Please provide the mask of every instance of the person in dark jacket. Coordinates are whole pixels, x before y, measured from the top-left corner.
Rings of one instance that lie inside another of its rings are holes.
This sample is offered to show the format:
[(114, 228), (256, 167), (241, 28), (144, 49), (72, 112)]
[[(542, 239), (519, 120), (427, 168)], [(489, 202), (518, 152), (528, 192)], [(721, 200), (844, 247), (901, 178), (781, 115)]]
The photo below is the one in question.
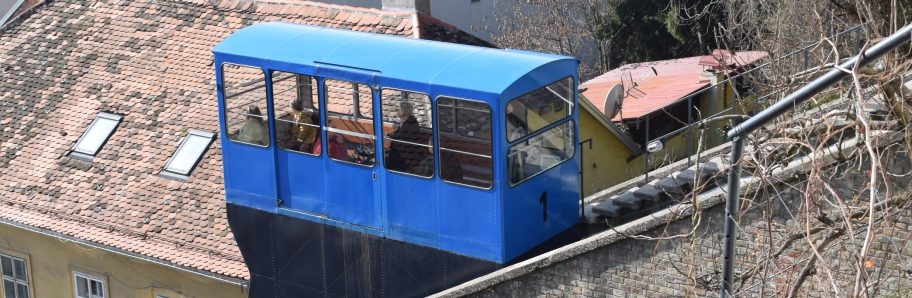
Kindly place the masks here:
[(413, 115), (412, 106), (409, 102), (402, 102), (399, 107), (399, 118), (402, 124), (393, 132), (387, 136), (391, 141), (386, 163), (388, 169), (403, 172), (414, 173), (418, 168), (425, 155), (422, 146), (415, 144), (421, 144), (427, 142), (423, 138), (417, 118)]

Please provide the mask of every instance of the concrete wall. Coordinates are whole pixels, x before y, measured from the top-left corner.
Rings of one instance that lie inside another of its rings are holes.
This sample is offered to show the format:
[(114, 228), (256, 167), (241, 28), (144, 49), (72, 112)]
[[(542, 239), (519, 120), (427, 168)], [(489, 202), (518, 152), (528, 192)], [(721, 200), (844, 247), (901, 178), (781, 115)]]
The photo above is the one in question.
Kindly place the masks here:
[(101, 250), (46, 236), (6, 225), (0, 225), (0, 253), (11, 255), (28, 260), (29, 274), (32, 297), (74, 297), (73, 282), (73, 272), (77, 271), (102, 278), (106, 288), (106, 297), (124, 297), (153, 298), (155, 294), (165, 295), (170, 298), (181, 297), (239, 297), (247, 297), (246, 289), (223, 282), (144, 261), (126, 257)]
[[(543, 256), (507, 268), (446, 292), (444, 296), (468, 294), (476, 297), (635, 297), (717, 296), (722, 245), (724, 191), (706, 192), (697, 210), (703, 209), (698, 220), (690, 215), (690, 206), (672, 209), (595, 236)], [(779, 184), (779, 195), (772, 197), (766, 196), (773, 189), (764, 189), (744, 195), (739, 223), (735, 276), (752, 276), (736, 286), (742, 297), (781, 296), (790, 288), (812, 255), (805, 240), (796, 241), (770, 262), (765, 262), (773, 252), (779, 250), (788, 235), (801, 232), (804, 216), (797, 213), (807, 201), (801, 193)], [(880, 297), (910, 297), (912, 291), (912, 209), (893, 207), (884, 228), (878, 229), (872, 244), (872, 252), (864, 258), (871, 261), (868, 271), (872, 282), (880, 282), (881, 290), (870, 295)], [(832, 269), (841, 295), (834, 293), (821, 267), (807, 279), (798, 297), (825, 297), (844, 296), (852, 289), (855, 260), (851, 252), (859, 250), (846, 235), (822, 252), (825, 262)], [(840, 166), (830, 166), (823, 176), (845, 200), (866, 200), (866, 160), (854, 160), (858, 163), (839, 161)], [(890, 173), (908, 173), (912, 164), (907, 156), (887, 155), (882, 161)], [(890, 177), (893, 192), (899, 197), (908, 196), (910, 177)], [(806, 178), (801, 170), (788, 170), (776, 176), (793, 185), (804, 185)], [(808, 200), (824, 206), (835, 198), (824, 195), (813, 195)], [(644, 235), (658, 238), (679, 235), (684, 237), (659, 240), (642, 240), (629, 238), (624, 235)], [(863, 230), (859, 223), (856, 237), (863, 238)], [(826, 231), (812, 237), (818, 242)], [(800, 169), (802, 165), (793, 163), (790, 169)], [(766, 269), (756, 264), (771, 264)], [(686, 235), (694, 227), (694, 234)]]

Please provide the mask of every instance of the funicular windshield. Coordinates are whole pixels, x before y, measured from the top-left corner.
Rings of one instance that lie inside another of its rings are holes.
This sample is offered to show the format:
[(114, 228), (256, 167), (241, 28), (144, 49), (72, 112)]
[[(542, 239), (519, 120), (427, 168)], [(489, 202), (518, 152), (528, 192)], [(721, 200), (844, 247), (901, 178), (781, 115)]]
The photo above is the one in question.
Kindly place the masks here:
[(374, 151), (375, 136), (373, 122), (373, 109), (372, 90), (368, 85), (364, 84), (325, 78), (324, 85), (327, 114), (327, 151), (331, 159), (366, 166), (372, 166), (376, 163)]
[(475, 101), (441, 96), (437, 98), (436, 104), (438, 114), (439, 170), (441, 179), (448, 182), (482, 188), (491, 188), (493, 179), (492, 140), (492, 124), (491, 109), (486, 103)]
[(265, 147), (269, 145), (269, 133), (267, 127), (267, 107), (265, 77), (263, 71), (257, 68), (232, 64), (222, 64), (222, 71), (223, 93), (227, 135), (230, 140), (251, 145)]
[(549, 169), (572, 157), (575, 151), (573, 122), (569, 121), (546, 130), (542, 131), (546, 127), (567, 119), (571, 116), (573, 109), (573, 77), (568, 77), (511, 100), (506, 106), (506, 135), (508, 142), (521, 141), (511, 145), (508, 154), (508, 178), (511, 186), (518, 184), (525, 180)]

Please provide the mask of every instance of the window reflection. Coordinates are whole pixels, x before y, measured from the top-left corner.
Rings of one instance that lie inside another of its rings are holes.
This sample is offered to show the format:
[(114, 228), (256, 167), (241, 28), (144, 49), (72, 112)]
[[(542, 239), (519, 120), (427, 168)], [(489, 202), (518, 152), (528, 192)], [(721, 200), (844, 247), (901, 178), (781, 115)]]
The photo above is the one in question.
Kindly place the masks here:
[(507, 140), (511, 142), (533, 133), (570, 115), (573, 109), (573, 77), (569, 77), (535, 90), (510, 101), (506, 108), (506, 132)]
[(437, 102), (439, 151), (439, 172), (442, 180), (446, 181), (478, 187), (485, 188), (491, 187), (493, 171), (491, 133), (491, 111), (487, 104), (473, 101), (446, 97), (438, 97)]
[(573, 126), (573, 122), (569, 121), (561, 125), (555, 127), (527, 140), (517, 144), (511, 147), (508, 154), (508, 173), (510, 184), (515, 185), (537, 174), (549, 169), (566, 160), (572, 158), (575, 148), (573, 141), (573, 137), (574, 131)]

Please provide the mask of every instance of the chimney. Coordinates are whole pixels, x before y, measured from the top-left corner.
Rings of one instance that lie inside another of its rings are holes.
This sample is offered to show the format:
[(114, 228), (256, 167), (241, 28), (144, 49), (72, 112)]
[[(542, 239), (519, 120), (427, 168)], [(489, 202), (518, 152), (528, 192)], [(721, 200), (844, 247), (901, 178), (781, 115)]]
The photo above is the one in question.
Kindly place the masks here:
[(423, 13), (430, 15), (430, 0), (382, 0), (382, 9), (389, 11), (413, 11)]

